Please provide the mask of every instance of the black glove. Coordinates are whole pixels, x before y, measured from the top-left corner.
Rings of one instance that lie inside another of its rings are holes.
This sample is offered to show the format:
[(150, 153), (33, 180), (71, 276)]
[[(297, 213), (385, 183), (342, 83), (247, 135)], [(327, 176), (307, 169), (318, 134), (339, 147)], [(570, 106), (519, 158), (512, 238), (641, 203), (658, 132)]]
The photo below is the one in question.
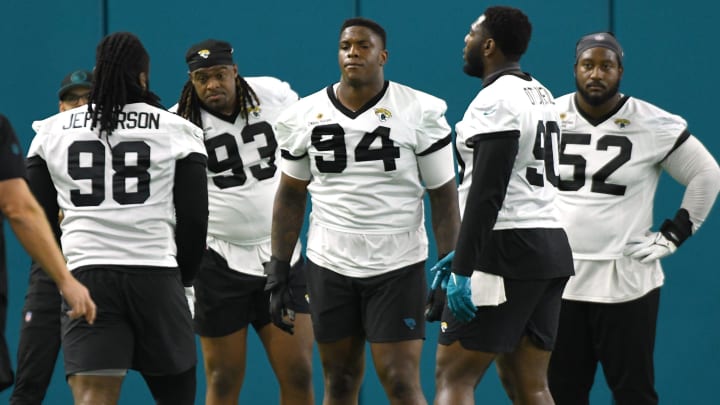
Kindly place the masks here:
[[(264, 263), (264, 271), (267, 276), (265, 291), (270, 292), (270, 314), (273, 324), (284, 331), (290, 334), (294, 333), (294, 326), (295, 312), (289, 307), (292, 301), (292, 294), (288, 284), (289, 284), (290, 263), (271, 256), (270, 262)], [(290, 321), (285, 320), (286, 316)]]
[(441, 320), (446, 300), (446, 293), (445, 289), (441, 288), (430, 289), (427, 299), (425, 309), (425, 318), (428, 322), (432, 322), (436, 321)]

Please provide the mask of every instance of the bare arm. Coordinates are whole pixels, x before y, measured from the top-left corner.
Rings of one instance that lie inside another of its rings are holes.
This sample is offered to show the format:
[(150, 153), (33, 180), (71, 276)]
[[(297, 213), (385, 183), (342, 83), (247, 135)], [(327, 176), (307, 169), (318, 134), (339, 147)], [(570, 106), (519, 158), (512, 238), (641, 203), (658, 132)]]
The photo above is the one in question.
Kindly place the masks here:
[(0, 182), (0, 209), (7, 218), (17, 238), (30, 255), (50, 276), (55, 282), (72, 308), (70, 316), (75, 317), (84, 316), (90, 324), (94, 321), (96, 309), (87, 289), (74, 278), (66, 267), (65, 260), (59, 248), (44, 211), (33, 196), (25, 180), (21, 178), (14, 178)]
[(438, 255), (442, 256), (454, 250), (458, 237), (460, 226), (460, 219), (457, 189), (454, 178), (436, 189), (429, 189), (428, 193), (430, 201), (433, 232), (435, 237)]
[(272, 256), (280, 260), (288, 262), (290, 261), (302, 227), (305, 212), (307, 193), (307, 186), (310, 181), (300, 180), (282, 173), (278, 188), (275, 197), (273, 211), (271, 234)]

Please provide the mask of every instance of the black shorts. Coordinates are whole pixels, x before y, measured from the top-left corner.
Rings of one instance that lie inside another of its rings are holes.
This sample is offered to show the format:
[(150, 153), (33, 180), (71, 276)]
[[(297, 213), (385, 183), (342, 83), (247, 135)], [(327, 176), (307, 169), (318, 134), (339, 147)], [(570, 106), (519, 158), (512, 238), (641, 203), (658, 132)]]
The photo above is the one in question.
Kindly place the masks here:
[(443, 312), (440, 334), (438, 344), (448, 345), (458, 340), (465, 349), (493, 353), (508, 353), (516, 349), (523, 335), (527, 335), (539, 348), (549, 351), (554, 347), (559, 320), (562, 294), (569, 277), (541, 280), (518, 280), (505, 278), (504, 282), (507, 301), (497, 307), (491, 306), (478, 307), (475, 318), (466, 324), (456, 320), (446, 305)]
[[(218, 337), (225, 336), (247, 327), (250, 323), (257, 330), (271, 322), (269, 310), (269, 293), (264, 291), (267, 278), (241, 273), (229, 268), (225, 259), (212, 249), (208, 249), (203, 257), (201, 267), (194, 282), (196, 298), (194, 325), (196, 334), (207, 337)], [(292, 268), (290, 274), (290, 285), (293, 296), (293, 309), (298, 313), (309, 313), (307, 297), (304, 262), (301, 258)]]
[(62, 342), (66, 376), (81, 372), (110, 369), (134, 369), (150, 375), (171, 375), (183, 372), (196, 365), (196, 349), (191, 318), (183, 288), (180, 271), (176, 268), (168, 268), (129, 266), (88, 266), (73, 271), (73, 275), (88, 288), (97, 306), (97, 316), (94, 324), (90, 325), (82, 318), (72, 320), (64, 313), (69, 310), (67, 303), (63, 301), (62, 330)]
[(329, 343), (349, 336), (364, 336), (369, 342), (377, 343), (424, 339), (425, 335), (424, 306), (427, 287), (425, 274), (424, 261), (377, 276), (365, 278), (346, 277), (308, 261), (307, 274), (311, 315), (316, 342)]

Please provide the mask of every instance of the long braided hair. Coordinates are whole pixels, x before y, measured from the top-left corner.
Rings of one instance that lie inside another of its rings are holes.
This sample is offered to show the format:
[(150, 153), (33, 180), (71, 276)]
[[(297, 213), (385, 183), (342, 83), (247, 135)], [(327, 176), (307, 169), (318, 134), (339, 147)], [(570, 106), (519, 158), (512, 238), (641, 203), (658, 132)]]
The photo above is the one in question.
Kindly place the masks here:
[(96, 61), (94, 73), (94, 83), (88, 104), (88, 111), (91, 116), (91, 130), (99, 126), (100, 135), (104, 132), (109, 136), (116, 129), (119, 116), (126, 104), (137, 102), (143, 102), (163, 109), (159, 97), (147, 89), (143, 89), (138, 78), (141, 72), (149, 73), (149, 55), (138, 37), (128, 32), (119, 32), (108, 35), (101, 40), (96, 49)]
[[(194, 86), (189, 77), (183, 88), (177, 104), (177, 114), (182, 117), (188, 120), (202, 129), (202, 122), (200, 109), (201, 103)], [(236, 106), (239, 106), (239, 112), (247, 124), (249, 117), (249, 113), (260, 104), (257, 95), (244, 78), (238, 74), (235, 78), (236, 94)]]

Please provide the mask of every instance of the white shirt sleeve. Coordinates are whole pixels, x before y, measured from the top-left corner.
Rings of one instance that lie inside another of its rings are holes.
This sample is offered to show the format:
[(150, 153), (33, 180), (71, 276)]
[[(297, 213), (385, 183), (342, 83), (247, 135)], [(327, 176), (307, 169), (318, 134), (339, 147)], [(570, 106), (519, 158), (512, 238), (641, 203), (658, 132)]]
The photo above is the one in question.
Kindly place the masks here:
[(715, 201), (720, 188), (720, 169), (717, 162), (697, 138), (690, 136), (687, 140), (669, 155), (662, 163), (663, 169), (678, 182), (686, 187), (681, 206), (688, 211), (693, 227), (694, 234), (706, 219)]

